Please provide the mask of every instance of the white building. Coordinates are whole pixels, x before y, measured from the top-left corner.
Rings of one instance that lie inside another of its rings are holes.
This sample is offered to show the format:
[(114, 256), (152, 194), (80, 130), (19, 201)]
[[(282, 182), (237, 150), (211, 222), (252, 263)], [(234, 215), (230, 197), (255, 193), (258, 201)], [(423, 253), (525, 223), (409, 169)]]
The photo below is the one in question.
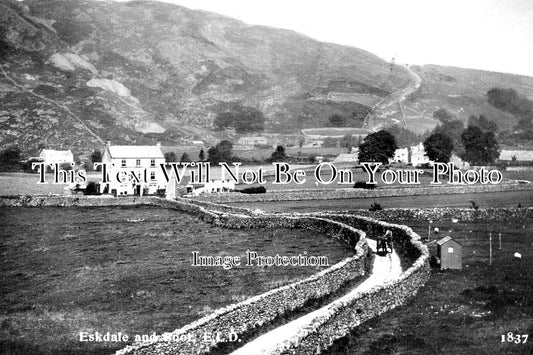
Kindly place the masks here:
[(419, 143), (418, 145), (407, 148), (401, 148), (396, 150), (393, 158), (388, 161), (391, 163), (396, 163), (411, 164), (414, 168), (425, 164), (431, 163), (429, 159), (426, 155), (424, 147), (422, 143)]
[(416, 146), (412, 146), (411, 149), (411, 164), (415, 167), (430, 163), (430, 159), (426, 155), (424, 147), (422, 143), (420, 143)]
[(408, 164), (409, 162), (409, 148), (401, 148), (396, 150), (394, 156), (391, 160), (391, 163), (399, 163)]
[(197, 185), (189, 184), (186, 186), (187, 190), (187, 193), (193, 196), (197, 196), (203, 194), (225, 192), (227, 192), (235, 190), (235, 182), (232, 180), (213, 180), (210, 182), (208, 182), (202, 185)]
[(167, 183), (160, 165), (165, 163), (165, 159), (159, 144), (154, 146), (112, 146), (108, 142), (102, 155), (102, 163), (107, 163), (107, 183), (101, 183), (101, 192), (113, 194), (117, 196), (124, 195), (135, 195), (154, 194), (159, 190), (165, 190)]
[(239, 138), (239, 139), (237, 143), (239, 145), (248, 146), (263, 145), (267, 145), (268, 141), (266, 137), (258, 136), (247, 136)]
[(43, 149), (38, 157), (43, 160), (45, 164), (53, 164), (57, 163), (59, 164), (70, 163), (74, 163), (74, 158), (71, 150), (64, 150), (64, 151), (48, 149)]

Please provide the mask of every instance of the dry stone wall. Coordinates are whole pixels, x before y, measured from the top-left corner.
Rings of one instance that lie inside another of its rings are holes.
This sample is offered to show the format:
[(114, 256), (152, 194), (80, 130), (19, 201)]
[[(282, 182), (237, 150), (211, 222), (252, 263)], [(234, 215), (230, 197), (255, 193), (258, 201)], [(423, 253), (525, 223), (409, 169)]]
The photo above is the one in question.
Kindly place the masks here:
[(330, 189), (309, 189), (287, 190), (272, 190), (262, 194), (244, 194), (235, 192), (222, 194), (206, 194), (195, 197), (196, 200), (220, 203), (245, 202), (261, 202), (284, 201), (309, 200), (349, 199), (358, 198), (394, 197), (403, 196), (430, 195), (470, 193), (509, 191), (524, 191), (533, 189), (533, 184), (504, 183), (496, 185), (453, 185), (389, 188), (379, 188), (372, 190), (348, 188)]
[[(151, 205), (198, 214), (204, 221), (230, 228), (302, 228), (325, 233), (331, 237), (338, 238), (354, 247), (354, 255), (311, 277), (273, 290), (218, 310), (213, 313), (171, 333), (164, 334), (156, 341), (132, 345), (120, 350), (117, 354), (198, 354), (207, 352), (219, 343), (228, 341), (227, 334), (241, 335), (280, 316), (301, 307), (310, 300), (332, 294), (349, 281), (363, 276), (368, 265), (368, 248), (364, 234), (373, 235), (383, 234), (386, 229), (392, 229), (395, 247), (412, 261), (412, 265), (399, 278), (384, 286), (375, 288), (341, 304), (333, 302), (326, 312), (314, 322), (312, 326), (279, 349), (279, 353), (314, 353), (319, 349), (326, 349), (336, 339), (345, 335), (355, 326), (401, 304), (416, 293), (429, 277), (428, 254), (427, 248), (419, 241), (419, 236), (408, 227), (379, 221), (372, 218), (339, 213), (328, 213), (292, 215), (258, 213), (246, 209), (189, 200), (171, 201), (159, 198), (117, 198), (21, 196), (0, 198), (0, 206), (100, 206)], [(205, 334), (223, 334), (221, 339), (205, 338)]]
[(429, 278), (429, 253), (427, 249), (420, 241), (420, 237), (408, 227), (379, 221), (357, 216), (337, 214), (327, 214), (328, 218), (344, 221), (363, 228), (369, 228), (377, 232), (388, 229), (392, 231), (395, 247), (413, 262), (409, 269), (402, 273), (399, 278), (382, 286), (375, 287), (370, 290), (357, 294), (342, 302), (335, 301), (309, 326), (280, 347), (276, 353), (280, 354), (315, 354), (319, 350), (328, 348), (335, 340), (343, 337), (352, 329), (365, 321), (375, 317), (402, 304), (408, 299), (413, 297)]

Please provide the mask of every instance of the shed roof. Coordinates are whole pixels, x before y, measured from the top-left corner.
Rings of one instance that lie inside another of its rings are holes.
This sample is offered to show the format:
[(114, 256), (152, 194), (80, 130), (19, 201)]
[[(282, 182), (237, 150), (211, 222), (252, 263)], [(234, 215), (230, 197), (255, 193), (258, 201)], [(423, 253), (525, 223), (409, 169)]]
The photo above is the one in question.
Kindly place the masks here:
[(450, 241), (452, 241), (462, 246), (462, 244), (457, 241), (449, 236), (447, 236), (441, 239), (436, 242), (437, 244), (442, 245)]
[(112, 158), (163, 158), (164, 160), (164, 156), (159, 146), (108, 146), (109, 152)]

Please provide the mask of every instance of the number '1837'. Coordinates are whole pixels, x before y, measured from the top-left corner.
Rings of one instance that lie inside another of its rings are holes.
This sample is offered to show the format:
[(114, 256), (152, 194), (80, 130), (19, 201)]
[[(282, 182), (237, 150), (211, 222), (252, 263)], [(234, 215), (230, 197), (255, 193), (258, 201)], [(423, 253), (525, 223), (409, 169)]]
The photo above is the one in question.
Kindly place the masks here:
[(509, 332), (506, 334), (502, 334), (501, 337), (501, 342), (503, 343), (507, 343), (524, 344), (527, 342), (529, 334), (514, 334), (513, 332)]

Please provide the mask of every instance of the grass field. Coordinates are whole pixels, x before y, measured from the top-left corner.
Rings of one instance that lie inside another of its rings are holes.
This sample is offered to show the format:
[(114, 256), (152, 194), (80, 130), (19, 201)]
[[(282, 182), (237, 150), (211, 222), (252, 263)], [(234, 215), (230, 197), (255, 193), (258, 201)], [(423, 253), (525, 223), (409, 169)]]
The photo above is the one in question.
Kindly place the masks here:
[(192, 251), (199, 251), (201, 255), (240, 256), (244, 258), (247, 249), (255, 251), (260, 255), (297, 255), (307, 250), (308, 255), (327, 255), (330, 266), (352, 254), (351, 249), (337, 240), (303, 230), (275, 229), (232, 230), (215, 227), (200, 220), (194, 216), (171, 210), (149, 207), (110, 208), (4, 208), (0, 209), (1, 292), (0, 319), (0, 354), (82, 354), (109, 353), (126, 345), (114, 342), (87, 343), (79, 341), (79, 332), (124, 333), (131, 336), (172, 331), (219, 308), (316, 273), (325, 267), (255, 267), (242, 265), (229, 270), (218, 267), (192, 267)]
[(339, 210), (346, 210), (369, 209), (374, 202), (379, 203), (383, 209), (392, 208), (432, 208), (459, 207), (468, 208), (473, 206), (469, 201), (474, 201), (480, 208), (503, 207), (517, 207), (519, 203), (523, 207), (533, 207), (533, 191), (519, 191), (461, 194), (408, 196), (398, 197), (362, 198), (350, 199), (315, 200), (297, 201), (252, 202), (235, 203), (231, 203), (231, 205), (253, 209), (259, 209), (269, 212), (297, 212), (301, 213), (308, 212)]
[[(518, 354), (533, 354), (533, 243), (533, 221), (508, 220), (504, 221), (487, 221), (467, 223), (446, 221), (435, 221), (442, 233), (432, 239), (450, 235), (464, 245), (464, 266), (462, 270), (432, 271), (431, 278), (414, 299), (404, 305), (358, 327), (348, 336), (336, 342), (327, 354)], [(526, 344), (502, 342), (501, 336), (509, 333), (530, 335)], [(410, 226), (420, 235), (427, 236), (427, 224), (413, 221), (400, 221)], [(493, 236), (493, 262), (489, 266), (489, 230)], [(502, 246), (500, 251), (497, 235), (502, 232)], [(516, 252), (522, 253), (521, 260), (512, 255)], [(430, 249), (435, 252), (435, 243), (429, 243)]]

